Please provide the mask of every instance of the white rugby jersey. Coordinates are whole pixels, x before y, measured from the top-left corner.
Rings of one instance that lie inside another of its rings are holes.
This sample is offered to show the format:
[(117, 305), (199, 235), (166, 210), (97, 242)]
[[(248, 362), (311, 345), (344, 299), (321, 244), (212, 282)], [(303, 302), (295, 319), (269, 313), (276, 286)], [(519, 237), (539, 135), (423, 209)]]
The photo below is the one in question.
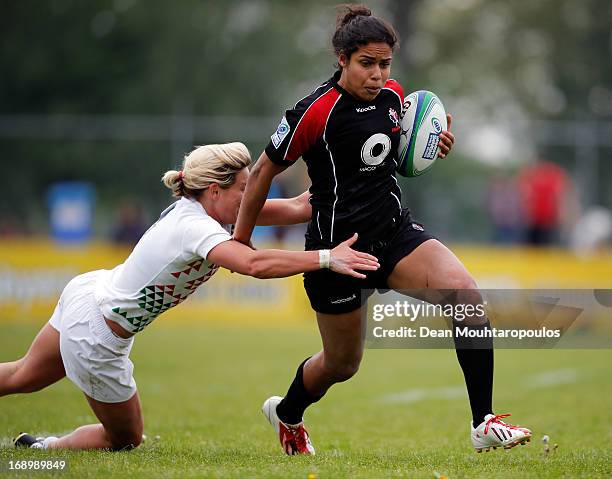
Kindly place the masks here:
[(145, 233), (124, 263), (101, 275), (94, 294), (104, 316), (116, 322), (129, 332), (134, 333), (141, 331), (160, 314), (183, 301), (218, 270), (218, 266), (206, 260), (207, 256), (211, 249), (222, 242), (231, 240), (229, 225), (222, 225), (209, 216), (198, 201), (183, 197), (163, 212), (157, 222)]

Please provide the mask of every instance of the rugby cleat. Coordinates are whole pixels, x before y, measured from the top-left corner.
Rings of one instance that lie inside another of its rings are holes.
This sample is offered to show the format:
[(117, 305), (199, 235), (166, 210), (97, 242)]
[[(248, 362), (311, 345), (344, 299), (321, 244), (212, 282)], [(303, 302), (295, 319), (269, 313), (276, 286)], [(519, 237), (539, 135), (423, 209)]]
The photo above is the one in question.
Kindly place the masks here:
[(45, 438), (37, 438), (29, 434), (21, 432), (14, 440), (13, 443), (15, 447), (20, 448), (32, 448), (43, 449), (44, 447), (43, 442)]
[(526, 428), (510, 425), (500, 420), (511, 415), (505, 414), (498, 415), (488, 414), (483, 422), (475, 428), (471, 425), (471, 440), (476, 452), (480, 453), (483, 451), (488, 452), (491, 448), (495, 450), (499, 447), (506, 449), (510, 449), (520, 444), (524, 445), (531, 440), (531, 431)]
[(262, 411), (277, 433), (282, 447), (286, 454), (291, 455), (303, 454), (310, 455), (315, 455), (315, 450), (311, 442), (307, 431), (304, 427), (303, 422), (295, 425), (286, 424), (279, 419), (276, 412), (276, 408), (278, 404), (284, 398), (277, 396), (273, 396), (266, 400), (262, 407)]

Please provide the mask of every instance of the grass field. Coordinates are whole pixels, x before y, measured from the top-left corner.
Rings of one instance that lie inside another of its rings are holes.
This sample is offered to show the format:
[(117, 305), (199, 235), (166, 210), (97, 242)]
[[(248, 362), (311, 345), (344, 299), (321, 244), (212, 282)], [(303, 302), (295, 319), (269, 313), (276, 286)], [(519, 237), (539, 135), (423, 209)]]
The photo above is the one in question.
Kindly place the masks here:
[[(522, 478), (569, 477), (612, 477), (612, 351), (496, 351), (496, 413), (511, 412), (513, 421), (533, 428), (535, 440), (529, 445), (477, 455), (470, 447), (468, 433), (469, 410), (461, 374), (453, 351), (368, 350), (359, 374), (348, 382), (337, 386), (318, 404), (307, 412), (306, 422), (318, 454), (314, 457), (286, 457), (260, 411), (261, 403), (271, 394), (284, 394), (299, 362), (320, 347), (315, 324), (285, 328), (193, 325), (155, 325), (136, 339), (132, 357), (144, 409), (147, 442), (136, 451), (117, 453), (93, 451), (75, 452), (16, 451), (10, 447), (10, 437), (22, 430), (38, 433), (62, 433), (95, 420), (80, 392), (66, 379), (40, 393), (0, 398), (0, 460), (4, 466), (10, 460), (53, 457), (67, 459), (70, 468), (59, 477), (99, 478), (116, 477), (177, 478), (200, 477), (237, 478), (334, 478), (435, 477), (436, 473), (450, 477)], [(32, 325), (0, 325), (0, 362), (15, 359), (25, 351), (38, 328)], [(544, 433), (560, 446), (554, 454), (545, 458), (540, 439)], [(0, 477), (27, 477), (25, 473), (0, 472)]]

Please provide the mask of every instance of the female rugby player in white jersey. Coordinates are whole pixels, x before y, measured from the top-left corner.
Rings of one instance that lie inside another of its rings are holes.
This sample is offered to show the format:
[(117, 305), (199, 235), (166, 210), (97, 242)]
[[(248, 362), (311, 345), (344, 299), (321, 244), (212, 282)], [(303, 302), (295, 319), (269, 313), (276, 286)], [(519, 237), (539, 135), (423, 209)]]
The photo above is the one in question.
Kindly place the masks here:
[[(393, 53), (398, 38), (391, 26), (375, 16), (364, 6), (344, 5), (332, 40), (339, 70), (286, 113), (268, 145), (251, 172), (235, 231), (235, 239), (248, 243), (253, 227), (266, 198), (272, 178), (302, 157), (306, 163), (311, 181), (312, 218), (306, 234), (306, 251), (333, 247), (357, 231), (360, 236), (355, 248), (375, 254), (380, 259), (381, 269), (368, 273), (365, 279), (344, 277), (328, 271), (307, 272), (304, 278), (304, 285), (317, 319), (324, 348), (300, 365), (285, 397), (273, 397), (264, 403), (264, 412), (278, 433), (282, 447), (289, 454), (311, 454), (315, 452), (301, 421), (306, 408), (320, 399), (333, 384), (347, 380), (357, 372), (363, 355), (362, 320), (362, 291), (377, 289), (413, 290), (427, 288), (463, 291), (458, 303), (477, 303), (481, 301), (475, 282), (455, 255), (419, 224), (411, 220), (410, 212), (401, 206), (401, 192), (395, 177), (404, 91), (399, 83), (389, 78)], [(457, 356), (464, 374), (472, 413), (471, 440), (478, 452), (496, 446), (511, 447), (529, 439), (530, 431), (507, 424), (492, 412), (493, 358), (492, 342), (475, 347), (470, 342), (455, 338)], [(452, 133), (443, 130), (440, 135), (440, 157), (448, 155), (454, 141)], [(472, 328), (489, 328), (486, 318), (478, 318)]]
[[(125, 262), (112, 270), (99, 270), (76, 276), (64, 289), (51, 319), (42, 329), (23, 358), (13, 362), (0, 364), (0, 396), (37, 391), (66, 376), (82, 390), (100, 423), (83, 426), (63, 437), (36, 438), (22, 432), (15, 441), (15, 445), (39, 448), (120, 449), (138, 446), (142, 440), (143, 422), (140, 402), (129, 356), (135, 333), (140, 332), (160, 314), (184, 300), (221, 267), (240, 273), (261, 278), (283, 277), (327, 267), (338, 273), (365, 277), (356, 270), (371, 271), (378, 267), (376, 257), (350, 249), (357, 236), (330, 250), (295, 252), (276, 250), (254, 250), (232, 239), (229, 226), (234, 224), (249, 174), (250, 154), (242, 143), (200, 146), (185, 157), (182, 171), (167, 171), (162, 180), (178, 199), (143, 236)], [(311, 212), (306, 193), (293, 199), (268, 201), (257, 219), (260, 224), (293, 224), (309, 220)]]

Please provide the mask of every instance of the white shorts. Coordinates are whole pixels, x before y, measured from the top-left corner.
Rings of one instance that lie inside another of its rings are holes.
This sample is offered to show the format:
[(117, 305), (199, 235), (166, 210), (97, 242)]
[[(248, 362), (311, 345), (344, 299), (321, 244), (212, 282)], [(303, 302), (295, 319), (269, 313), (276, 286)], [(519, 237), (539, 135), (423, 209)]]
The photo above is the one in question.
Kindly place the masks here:
[(88, 396), (98, 401), (106, 403), (116, 403), (126, 401), (136, 393), (136, 383), (133, 377), (133, 364), (129, 358), (134, 338), (124, 339), (115, 335), (108, 326), (94, 298), (94, 291), (98, 276), (105, 271), (100, 270), (83, 274), (72, 279), (64, 289), (49, 324), (60, 333), (60, 350), (67, 377)]

